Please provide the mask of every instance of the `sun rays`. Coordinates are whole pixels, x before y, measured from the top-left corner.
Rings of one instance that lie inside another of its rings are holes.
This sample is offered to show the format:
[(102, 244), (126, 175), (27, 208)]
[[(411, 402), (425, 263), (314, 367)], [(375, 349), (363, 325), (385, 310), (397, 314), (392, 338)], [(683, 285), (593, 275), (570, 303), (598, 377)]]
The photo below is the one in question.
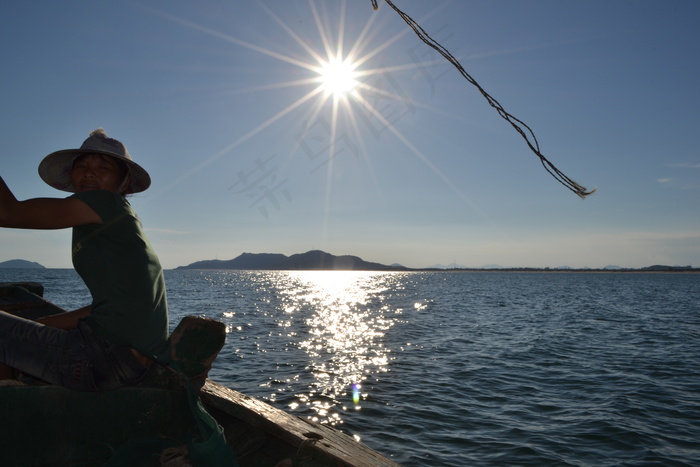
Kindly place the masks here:
[[(282, 47), (274, 49), (239, 39), (228, 32), (218, 30), (144, 6), (143, 8), (184, 26), (254, 52), (265, 58), (275, 60), (289, 66), (291, 79), (265, 83), (269, 76), (262, 76), (259, 84), (241, 91), (266, 93), (284, 89), (288, 91), (300, 90), (292, 102), (286, 102), (273, 114), (212, 155), (203, 159), (187, 173), (167, 186), (171, 188), (199, 170), (231, 152), (240, 145), (258, 135), (285, 117), (291, 118), (292, 113), (303, 112), (303, 117), (298, 121), (305, 122), (302, 133), (315, 122), (321, 122), (327, 133), (326, 158), (311, 171), (326, 170), (325, 196), (325, 210), (327, 215), (331, 205), (333, 174), (336, 155), (348, 152), (345, 147), (352, 146), (356, 157), (362, 156), (370, 175), (374, 178), (370, 143), (366, 142), (368, 122), (372, 121), (375, 127), (369, 131), (376, 139), (380, 133), (395, 136), (400, 147), (412, 154), (443, 181), (450, 179), (398, 129), (395, 119), (383, 109), (392, 106), (402, 108), (403, 115), (428, 106), (414, 103), (393, 75), (416, 69), (426, 63), (383, 64), (378, 56), (397, 44), (410, 30), (406, 27), (390, 37), (379, 37), (376, 14), (370, 9), (364, 26), (353, 24), (353, 34), (346, 33), (347, 19), (347, 0), (341, 0), (333, 14), (326, 11), (326, 3), (308, 0), (308, 10), (313, 21), (313, 29), (296, 29), (262, 1), (255, 4), (291, 39)], [(468, 199), (453, 183), (446, 183), (461, 199)], [(285, 53), (281, 49), (292, 50)], [(378, 187), (382, 184), (375, 180)]]

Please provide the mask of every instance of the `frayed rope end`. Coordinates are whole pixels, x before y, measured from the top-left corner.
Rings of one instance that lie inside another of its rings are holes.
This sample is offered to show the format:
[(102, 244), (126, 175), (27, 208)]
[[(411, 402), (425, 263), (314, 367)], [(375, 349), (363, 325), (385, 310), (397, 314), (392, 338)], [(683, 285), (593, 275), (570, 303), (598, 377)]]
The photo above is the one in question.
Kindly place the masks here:
[(573, 190), (581, 199), (585, 199), (588, 196), (593, 194), (597, 191), (598, 187), (597, 186), (592, 189), (593, 190), (587, 191), (586, 192), (586, 188), (579, 185), (576, 185), (575, 189)]

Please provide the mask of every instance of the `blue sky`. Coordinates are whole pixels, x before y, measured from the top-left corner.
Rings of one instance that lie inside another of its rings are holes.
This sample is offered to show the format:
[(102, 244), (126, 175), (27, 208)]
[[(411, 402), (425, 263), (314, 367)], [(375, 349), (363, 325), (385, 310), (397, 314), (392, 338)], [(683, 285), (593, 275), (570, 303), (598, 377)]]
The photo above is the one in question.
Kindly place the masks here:
[[(506, 110), (533, 128), (543, 154), (570, 178), (598, 192), (583, 201), (548, 175), (520, 137), (455, 69), (424, 44), (385, 2), (374, 12), (370, 0), (316, 0), (94, 2), (70, 1), (0, 2), (0, 122), (0, 173), (19, 198), (63, 195), (44, 184), (37, 175), (38, 161), (54, 150), (77, 147), (98, 126), (125, 143), (134, 159), (152, 174), (152, 189), (131, 198), (166, 269), (205, 259), (231, 259), (244, 252), (294, 254), (314, 249), (414, 267), (455, 264), (471, 267), (487, 265), (547, 267), (640, 267), (656, 264), (700, 266), (700, 59), (699, 1), (596, 0), (583, 2), (494, 0), (457, 1), (393, 0), (457, 57), (464, 67)], [(28, 231), (1, 229), (0, 261), (21, 257), (51, 267), (70, 267), (69, 231)], [(355, 60), (356, 88), (336, 97), (319, 88), (319, 61), (339, 51)]]

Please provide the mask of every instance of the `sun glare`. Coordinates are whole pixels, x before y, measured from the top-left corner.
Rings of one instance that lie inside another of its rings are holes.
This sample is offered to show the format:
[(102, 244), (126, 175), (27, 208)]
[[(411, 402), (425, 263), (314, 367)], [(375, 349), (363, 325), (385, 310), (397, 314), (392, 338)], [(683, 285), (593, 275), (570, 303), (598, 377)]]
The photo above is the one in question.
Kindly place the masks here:
[[(181, 18), (156, 10), (151, 11), (185, 26), (304, 70), (302, 74), (290, 72), (291, 80), (252, 86), (247, 91), (275, 90), (292, 87), (306, 87), (306, 93), (248, 131), (218, 152), (205, 159), (189, 173), (172, 182), (169, 186), (180, 183), (194, 172), (218, 159), (295, 111), (305, 108), (305, 132), (317, 121), (328, 127), (327, 139), (330, 143), (323, 151), (326, 159), (317, 168), (325, 165), (327, 174), (327, 204), (332, 183), (333, 160), (344, 148), (336, 148), (336, 142), (360, 147), (360, 153), (368, 154), (360, 128), (362, 124), (369, 126), (371, 133), (377, 133), (386, 130), (393, 135), (412, 153), (466, 201), (471, 202), (454, 184), (447, 175), (442, 172), (394, 125), (397, 113), (413, 113), (415, 104), (407, 96), (392, 74), (396, 72), (421, 69), (425, 64), (409, 63), (378, 67), (369, 65), (377, 62), (372, 60), (402, 37), (402, 31), (387, 39), (378, 40), (373, 32), (382, 29), (375, 27), (375, 14), (354, 34), (350, 43), (345, 42), (346, 0), (340, 1), (340, 13), (328, 14), (322, 1), (322, 8), (318, 9), (315, 0), (308, 0), (309, 8), (317, 29), (309, 38), (296, 30), (262, 2), (256, 2), (306, 54), (306, 58), (297, 58), (297, 54), (288, 55)], [(311, 140), (319, 138), (310, 135)]]
[(358, 82), (355, 78), (359, 75), (355, 70), (355, 65), (348, 59), (343, 60), (339, 58), (331, 58), (328, 62), (322, 63), (319, 71), (321, 87), (327, 93), (336, 96), (342, 96), (352, 91), (357, 86)]

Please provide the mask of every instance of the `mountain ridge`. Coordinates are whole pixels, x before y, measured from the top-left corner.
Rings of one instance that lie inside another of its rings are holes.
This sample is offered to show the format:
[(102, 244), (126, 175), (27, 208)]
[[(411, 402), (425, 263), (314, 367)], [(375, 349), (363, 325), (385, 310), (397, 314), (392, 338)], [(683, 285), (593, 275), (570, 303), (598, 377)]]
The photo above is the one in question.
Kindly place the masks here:
[(639, 268), (625, 268), (618, 266), (610, 265), (600, 268), (574, 268), (567, 266), (551, 267), (506, 267), (499, 265), (491, 264), (475, 268), (454, 264), (449, 267), (440, 265), (422, 268), (410, 268), (396, 263), (389, 265), (366, 261), (356, 256), (350, 255), (344, 255), (336, 256), (320, 250), (312, 250), (305, 253), (295, 254), (288, 256), (277, 253), (243, 253), (232, 260), (204, 260), (195, 262), (185, 266), (180, 266), (174, 269), (218, 269), (241, 270), (324, 270), (391, 271), (461, 271), (532, 272), (538, 271), (547, 272), (691, 272), (700, 272), (700, 269), (689, 266), (676, 266), (656, 265)]
[(295, 254), (289, 256), (273, 253), (244, 253), (231, 260), (208, 260), (198, 261), (185, 266), (181, 266), (175, 269), (201, 269), (266, 270), (354, 270), (377, 271), (407, 271), (412, 269), (398, 265), (386, 265), (379, 263), (365, 261), (357, 256), (347, 255), (336, 256), (320, 250), (311, 250), (305, 253)]
[(27, 269), (45, 269), (45, 266), (38, 263), (20, 259), (11, 259), (13, 260), (4, 261), (0, 262), (0, 268)]

